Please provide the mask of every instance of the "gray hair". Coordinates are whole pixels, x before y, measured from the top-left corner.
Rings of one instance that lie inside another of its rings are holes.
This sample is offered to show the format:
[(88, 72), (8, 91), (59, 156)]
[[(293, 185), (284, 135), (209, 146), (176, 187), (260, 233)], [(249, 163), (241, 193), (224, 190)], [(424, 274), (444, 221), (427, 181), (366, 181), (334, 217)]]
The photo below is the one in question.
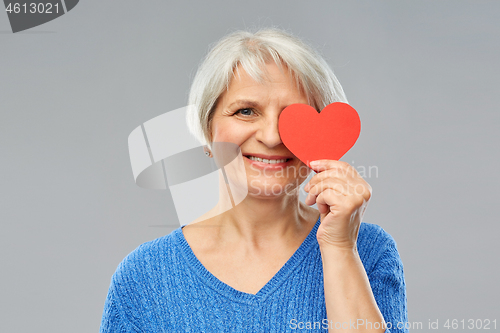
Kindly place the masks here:
[(199, 67), (192, 84), (189, 96), (189, 106), (186, 119), (189, 130), (202, 144), (210, 145), (210, 124), (218, 99), (223, 92), (228, 89), (230, 81), (239, 65), (255, 80), (259, 82), (263, 81), (263, 70), (266, 62), (273, 60), (281, 69), (283, 64), (295, 78), (297, 84), (306, 94), (309, 104), (314, 106), (319, 112), (326, 106), (334, 102), (347, 102), (343, 89), (329, 66), (323, 58), (309, 46), (296, 37), (281, 30), (273, 28), (269, 28), (253, 33), (246, 31), (236, 31), (221, 39), (209, 52)]

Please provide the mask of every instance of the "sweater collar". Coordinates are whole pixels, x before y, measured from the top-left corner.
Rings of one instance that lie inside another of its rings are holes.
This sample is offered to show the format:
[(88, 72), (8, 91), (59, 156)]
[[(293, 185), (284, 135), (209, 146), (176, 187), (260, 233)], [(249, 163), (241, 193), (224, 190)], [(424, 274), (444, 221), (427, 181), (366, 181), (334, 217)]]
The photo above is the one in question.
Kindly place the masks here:
[(254, 304), (265, 301), (269, 295), (273, 293), (290, 275), (297, 266), (304, 260), (306, 256), (316, 243), (317, 246), (316, 232), (320, 224), (320, 217), (318, 219), (306, 238), (295, 252), (273, 277), (255, 294), (246, 293), (235, 289), (221, 281), (205, 268), (195, 255), (185, 238), (181, 227), (173, 231), (172, 235), (176, 245), (180, 250), (181, 254), (188, 264), (188, 265), (204, 284), (211, 288), (222, 295), (234, 301), (249, 304)]

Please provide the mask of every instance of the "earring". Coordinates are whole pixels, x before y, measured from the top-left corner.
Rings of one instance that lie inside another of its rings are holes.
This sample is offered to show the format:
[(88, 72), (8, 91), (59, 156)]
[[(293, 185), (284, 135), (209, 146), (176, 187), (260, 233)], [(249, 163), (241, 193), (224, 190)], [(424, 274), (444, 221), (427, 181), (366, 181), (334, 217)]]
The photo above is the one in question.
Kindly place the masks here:
[(211, 158), (212, 156), (212, 154), (208, 147), (205, 146), (204, 148), (204, 152), (207, 157)]

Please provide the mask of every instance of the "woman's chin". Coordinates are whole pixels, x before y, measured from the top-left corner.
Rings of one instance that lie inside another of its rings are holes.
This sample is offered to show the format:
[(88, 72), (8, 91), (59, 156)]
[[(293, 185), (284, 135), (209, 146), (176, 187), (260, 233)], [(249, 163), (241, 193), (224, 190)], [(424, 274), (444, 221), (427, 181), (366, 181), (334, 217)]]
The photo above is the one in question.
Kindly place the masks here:
[(297, 196), (298, 194), (299, 184), (289, 183), (283, 184), (278, 182), (274, 183), (268, 179), (264, 183), (264, 181), (253, 180), (249, 182), (248, 187), (248, 194), (253, 197), (266, 198), (272, 199), (287, 196)]

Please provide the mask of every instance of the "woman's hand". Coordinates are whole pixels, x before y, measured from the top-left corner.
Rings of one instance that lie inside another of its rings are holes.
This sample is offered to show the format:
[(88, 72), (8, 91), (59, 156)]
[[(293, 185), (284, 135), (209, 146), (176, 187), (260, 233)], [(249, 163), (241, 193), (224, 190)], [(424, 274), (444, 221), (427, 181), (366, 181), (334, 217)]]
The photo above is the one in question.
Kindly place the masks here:
[(317, 232), (317, 237), (320, 247), (334, 247), (338, 249), (352, 250), (356, 250), (356, 241), (361, 221), (370, 199), (372, 191), (371, 187), (359, 174), (352, 166), (345, 162), (333, 160), (318, 160), (310, 163), (312, 169), (319, 174), (314, 175), (304, 189), (308, 194), (305, 203), (309, 205), (316, 203), (321, 215), (321, 223)]
[[(324, 291), (328, 320), (337, 327), (336, 323), (342, 323), (357, 322), (358, 318), (373, 323), (383, 323), (384, 319), (378, 307), (371, 288), (370, 283), (362, 262), (357, 251), (356, 242), (362, 218), (371, 196), (372, 189), (349, 163), (332, 160), (320, 160), (310, 163), (312, 169), (318, 173), (310, 181), (304, 189), (309, 193), (305, 203), (311, 205), (316, 202), (321, 215), (321, 223), (317, 232), (317, 237), (320, 248), (323, 265)], [(360, 327), (359, 332), (385, 332), (382, 324), (380, 329)], [(330, 326), (328, 331), (333, 333), (334, 327)], [(348, 330), (342, 324), (343, 332)]]

